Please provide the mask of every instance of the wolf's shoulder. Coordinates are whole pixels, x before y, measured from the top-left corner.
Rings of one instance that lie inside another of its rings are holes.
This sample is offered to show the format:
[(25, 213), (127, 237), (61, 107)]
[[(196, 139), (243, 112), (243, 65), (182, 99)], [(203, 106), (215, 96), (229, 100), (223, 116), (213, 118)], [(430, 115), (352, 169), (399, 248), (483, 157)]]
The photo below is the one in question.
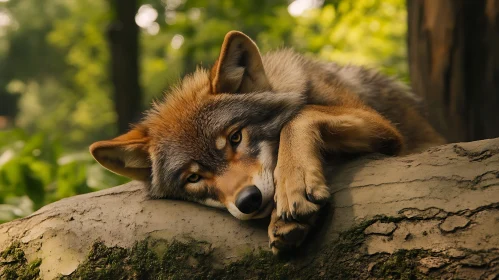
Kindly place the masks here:
[(264, 66), (265, 72), (274, 91), (281, 92), (304, 92), (307, 87), (308, 77), (305, 70), (307, 64), (311, 61), (303, 55), (289, 48), (283, 48), (281, 49), (275, 50), (268, 52), (262, 56), (262, 62)]
[[(373, 68), (361, 65), (349, 64), (344, 65), (331, 61), (319, 59), (310, 55), (305, 55), (289, 48), (284, 48), (266, 53), (262, 58), (265, 70), (271, 84), (276, 91), (299, 91), (303, 92), (315, 87), (324, 89), (324, 86), (313, 86), (316, 85), (327, 85), (328, 91), (333, 92), (342, 91), (346, 89), (359, 97), (368, 104), (374, 107), (381, 106), (377, 103), (391, 103), (395, 100), (403, 103), (407, 102), (416, 107), (421, 107), (421, 98), (413, 93), (410, 87), (399, 81), (396, 78), (388, 76)], [(318, 92), (314, 94), (328, 94), (325, 92)]]

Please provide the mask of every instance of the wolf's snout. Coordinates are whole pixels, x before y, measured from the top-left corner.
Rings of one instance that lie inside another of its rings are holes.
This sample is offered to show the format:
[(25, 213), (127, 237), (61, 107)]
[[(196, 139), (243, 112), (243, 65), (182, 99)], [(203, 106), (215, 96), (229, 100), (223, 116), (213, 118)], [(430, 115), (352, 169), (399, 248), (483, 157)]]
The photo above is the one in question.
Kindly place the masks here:
[(238, 193), (235, 203), (236, 207), (244, 214), (249, 214), (259, 210), (262, 203), (262, 193), (255, 185), (246, 187)]

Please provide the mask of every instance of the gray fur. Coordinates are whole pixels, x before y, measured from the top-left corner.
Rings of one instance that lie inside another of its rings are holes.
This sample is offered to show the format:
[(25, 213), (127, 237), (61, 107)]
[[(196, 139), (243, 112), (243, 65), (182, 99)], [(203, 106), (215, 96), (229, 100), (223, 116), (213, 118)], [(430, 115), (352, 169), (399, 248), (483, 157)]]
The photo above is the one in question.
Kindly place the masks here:
[(263, 92), (261, 93), (231, 94), (218, 94), (207, 100), (204, 105), (200, 107), (196, 114), (196, 118), (190, 120), (192, 127), (196, 128), (196, 135), (186, 135), (179, 141), (173, 141), (169, 139), (164, 139), (159, 151), (154, 154), (164, 155), (152, 161), (153, 182), (149, 189), (153, 197), (163, 197), (191, 199), (204, 199), (209, 198), (216, 199), (208, 186), (206, 193), (193, 198), (183, 191), (183, 183), (179, 178), (182, 168), (194, 161), (205, 170), (217, 174), (223, 173), (227, 164), (224, 153), (216, 148), (214, 144), (217, 137), (224, 131), (234, 125), (240, 128), (247, 128), (251, 133), (250, 144), (252, 156), (257, 157), (259, 153), (259, 142), (266, 141), (277, 144), (281, 127), (300, 111), (305, 102), (303, 95), (295, 93), (283, 93)]

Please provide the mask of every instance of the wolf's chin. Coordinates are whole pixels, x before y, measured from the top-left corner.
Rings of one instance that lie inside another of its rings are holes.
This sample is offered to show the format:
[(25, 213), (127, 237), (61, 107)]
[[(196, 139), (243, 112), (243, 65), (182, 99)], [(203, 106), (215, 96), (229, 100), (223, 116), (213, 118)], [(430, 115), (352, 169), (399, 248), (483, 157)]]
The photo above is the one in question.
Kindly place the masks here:
[(239, 211), (239, 209), (234, 205), (236, 204), (230, 203), (227, 207), (227, 209), (231, 215), (240, 220), (244, 220), (259, 219), (264, 218), (270, 215), (274, 207), (274, 205), (273, 201), (271, 201), (265, 205), (262, 209), (254, 213), (246, 214), (243, 213)]
[(242, 213), (235, 205), (234, 203), (229, 203), (227, 206), (227, 210), (229, 211), (231, 215), (240, 220), (249, 220), (253, 218), (254, 213), (246, 214)]
[(267, 217), (270, 215), (274, 207), (274, 204), (272, 200), (271, 200), (265, 207), (254, 215), (251, 219), (259, 219)]

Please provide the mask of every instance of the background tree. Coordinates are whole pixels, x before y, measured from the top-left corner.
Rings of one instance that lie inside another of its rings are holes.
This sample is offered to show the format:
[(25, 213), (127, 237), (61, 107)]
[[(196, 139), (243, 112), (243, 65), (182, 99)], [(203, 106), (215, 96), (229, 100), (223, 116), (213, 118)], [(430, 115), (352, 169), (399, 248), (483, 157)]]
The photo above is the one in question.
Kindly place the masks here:
[(408, 40), (411, 82), (414, 90), (427, 100), (429, 107), (429, 118), (437, 130), (444, 134), (448, 141), (454, 142), (499, 137), (499, 0), (441, 0), (437, 1), (425, 0), (408, 0)]
[(138, 8), (137, 1), (133, 0), (126, 1), (112, 0), (111, 5), (114, 18), (109, 27), (108, 36), (110, 44), (111, 61), (111, 76), (114, 89), (114, 101), (118, 124), (118, 132), (123, 133), (127, 131), (132, 123), (136, 122), (140, 114), (141, 106), (141, 90), (139, 84), (139, 57), (138, 39), (139, 29), (135, 22), (135, 16)]

